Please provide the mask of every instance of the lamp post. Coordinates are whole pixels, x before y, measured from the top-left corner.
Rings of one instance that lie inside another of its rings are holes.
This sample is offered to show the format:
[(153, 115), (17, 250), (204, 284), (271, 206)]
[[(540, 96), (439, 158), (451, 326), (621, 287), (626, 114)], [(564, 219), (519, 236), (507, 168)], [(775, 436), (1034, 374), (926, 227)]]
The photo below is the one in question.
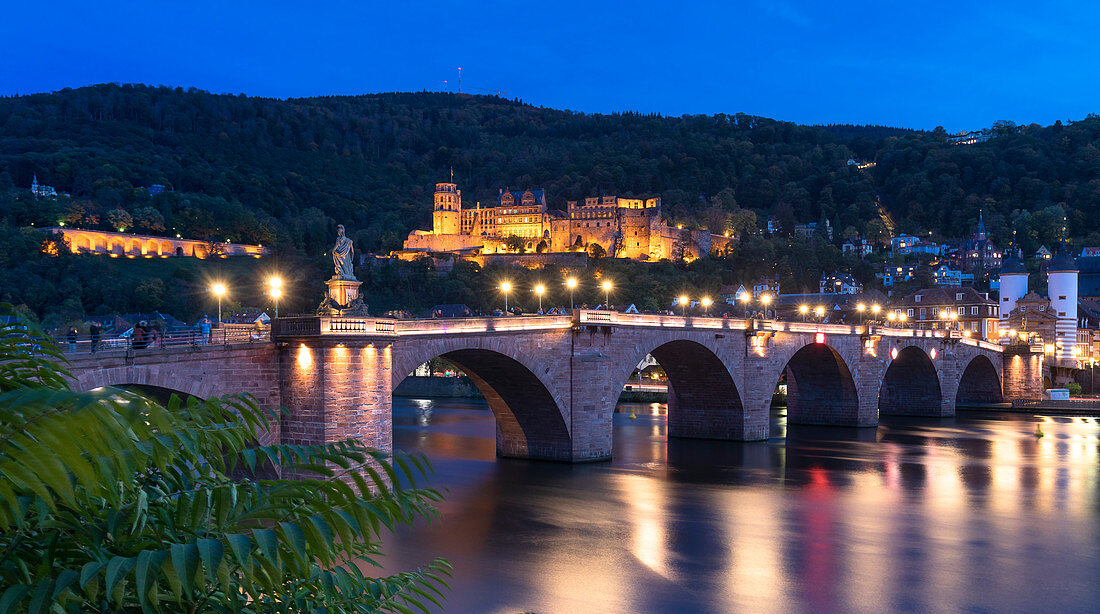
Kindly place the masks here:
[(872, 319), (877, 321), (877, 318), (881, 308), (878, 304), (873, 304), (871, 308), (872, 315)]
[(511, 289), (511, 284), (508, 282), (504, 282), (499, 286), (505, 298), (505, 315), (509, 314), (508, 295)]
[(566, 285), (569, 290), (570, 294), (571, 308), (571, 313), (574, 309), (574, 292), (577, 286), (577, 280), (571, 277), (566, 280)]
[(824, 307), (819, 305), (814, 310), (815, 315), (819, 322), (823, 321), (824, 315), (824, 311), (825, 311)]
[(766, 320), (768, 317), (768, 306), (770, 305), (771, 299), (770, 294), (763, 294), (760, 299), (764, 307), (763, 315)]
[(281, 296), (282, 280), (276, 276), (272, 276), (268, 282), (271, 289), (270, 293), (274, 300), (275, 308), (275, 317), (278, 318), (278, 303)]
[(866, 305), (862, 302), (857, 304), (857, 311), (859, 312), (860, 320), (860, 325), (864, 324), (863, 323), (863, 319), (864, 313), (866, 309)]
[(709, 297), (705, 297), (701, 299), (701, 303), (704, 308), (704, 313), (709, 316), (709, 306), (713, 303)]
[(278, 305), (279, 299), (281, 295), (281, 288), (272, 288), (270, 293), (274, 300), (275, 308), (275, 317), (278, 318)]
[(605, 293), (605, 308), (610, 310), (609, 293), (612, 287), (612, 283), (609, 281), (604, 281), (601, 285)]
[(806, 321), (808, 316), (809, 308), (807, 305), (804, 304), (799, 306), (799, 312), (801, 316), (803, 321)]
[(538, 297), (539, 303), (539, 313), (542, 314), (542, 296), (545, 291), (545, 286), (542, 284), (537, 284), (534, 290)]
[(218, 322), (221, 323), (222, 319), (221, 305), (222, 303), (222, 297), (226, 294), (227, 290), (225, 285), (221, 283), (216, 283), (212, 286), (211, 290), (218, 300)]
[(891, 325), (896, 321), (897, 317), (897, 315), (892, 311), (887, 313), (886, 318), (890, 325)]
[(678, 301), (682, 308), (682, 316), (686, 317), (686, 308), (689, 302), (689, 298), (685, 295), (681, 295), (678, 300)]
[(749, 314), (749, 303), (751, 299), (750, 295), (746, 292), (742, 292), (738, 298), (743, 302), (743, 306), (745, 311), (745, 317), (748, 318)]

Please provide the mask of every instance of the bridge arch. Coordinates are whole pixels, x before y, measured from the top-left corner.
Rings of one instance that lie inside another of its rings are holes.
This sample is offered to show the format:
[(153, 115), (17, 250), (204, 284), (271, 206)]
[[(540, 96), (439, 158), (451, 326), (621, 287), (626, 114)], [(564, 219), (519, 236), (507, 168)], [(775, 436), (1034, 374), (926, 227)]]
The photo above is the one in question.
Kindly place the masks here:
[(942, 414), (942, 402), (941, 381), (935, 365), (926, 351), (920, 347), (911, 345), (900, 349), (885, 371), (879, 391), (878, 406), (880, 415), (901, 415), (924, 416)]
[(967, 364), (960, 377), (956, 399), (956, 404), (995, 403), (1003, 402), (1001, 375), (993, 362), (985, 354), (976, 354)]
[(717, 348), (709, 347), (699, 340), (682, 338), (667, 340), (650, 350), (637, 345), (621, 366), (618, 376), (612, 379), (614, 396), (621, 392), (635, 368), (647, 355), (651, 355), (664, 370), (668, 379), (667, 435), (671, 437), (738, 440), (745, 438), (745, 409), (740, 390), (725, 361), (718, 354)]
[(523, 345), (513, 348), (511, 340), (465, 338), (456, 340), (452, 339), (404, 346), (400, 355), (396, 352), (391, 372), (393, 390), (419, 365), (433, 358), (442, 357), (466, 374), (486, 399), (496, 421), (497, 454), (504, 457), (568, 461), (573, 460), (572, 439), (560, 387), (548, 385), (554, 370), (530, 352), (516, 351)]
[(231, 390), (219, 390), (217, 386), (217, 378), (204, 378), (180, 373), (173, 370), (136, 365), (82, 371), (72, 384), (74, 390), (90, 390), (106, 386), (117, 387), (124, 387), (129, 385), (153, 387), (175, 392), (201, 399), (239, 392)]
[(811, 342), (798, 348), (784, 361), (778, 361), (783, 366), (771, 381), (774, 382), (785, 374), (787, 386), (787, 421), (791, 424), (808, 424), (853, 426), (862, 425), (859, 393), (848, 363), (839, 350), (828, 344)]

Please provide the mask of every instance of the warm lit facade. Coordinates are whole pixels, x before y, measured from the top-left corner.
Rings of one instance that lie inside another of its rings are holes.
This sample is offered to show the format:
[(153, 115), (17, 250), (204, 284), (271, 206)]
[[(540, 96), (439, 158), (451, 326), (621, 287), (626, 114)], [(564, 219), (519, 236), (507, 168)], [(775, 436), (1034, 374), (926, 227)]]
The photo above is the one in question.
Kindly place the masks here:
[(917, 329), (936, 330), (948, 329), (961, 331), (965, 335), (981, 339), (995, 338), (997, 334), (999, 314), (997, 302), (989, 298), (987, 293), (980, 293), (969, 287), (937, 287), (923, 289), (905, 297), (890, 307), (896, 316), (902, 316)]
[(454, 183), (438, 183), (435, 191), (432, 231), (412, 231), (397, 256), (414, 258), (426, 252), (445, 252), (471, 256), (506, 253), (520, 249), (526, 253), (558, 253), (584, 251), (594, 244), (601, 246), (608, 256), (647, 260), (697, 258), (724, 247), (731, 239), (705, 231), (669, 227), (662, 218), (660, 198), (637, 199), (612, 196), (592, 197), (579, 201), (569, 201), (565, 212), (550, 212), (543, 190), (501, 191), (494, 207), (482, 207), (479, 203), (472, 209), (462, 207), (461, 192)]
[(62, 227), (50, 227), (42, 230), (61, 234), (73, 253), (88, 253), (130, 258), (147, 257), (170, 257), (177, 256), (203, 258), (237, 256), (248, 256), (259, 257), (268, 253), (268, 249), (258, 245), (210, 242), (189, 239), (171, 238)]

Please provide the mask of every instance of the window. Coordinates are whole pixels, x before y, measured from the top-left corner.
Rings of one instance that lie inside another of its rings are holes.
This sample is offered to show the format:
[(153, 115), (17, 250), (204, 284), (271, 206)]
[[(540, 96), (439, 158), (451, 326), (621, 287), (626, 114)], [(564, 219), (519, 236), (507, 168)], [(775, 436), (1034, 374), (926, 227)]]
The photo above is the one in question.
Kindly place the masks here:
[(978, 313), (978, 306), (972, 306), (971, 309), (971, 315), (977, 315)]
[(961, 293), (956, 293), (955, 298), (956, 301), (959, 301), (963, 299), (963, 293), (959, 292)]
[(919, 316), (921, 320), (925, 319), (926, 315), (926, 309), (922, 307), (919, 311)]
[(957, 309), (958, 315), (965, 315), (965, 307), (961, 306), (960, 305)]
[(1007, 297), (1002, 298), (1003, 302), (1008, 302), (1009, 300), (1009, 298)]
[(1064, 295), (1062, 295), (1057, 298), (1060, 300), (1066, 300), (1067, 297)]
[(922, 295), (918, 294), (916, 296), (915, 294), (914, 300), (916, 303), (920, 303), (922, 298)]
[(910, 309), (907, 309), (907, 317), (912, 318), (914, 314), (914, 310), (912, 308), (908, 308)]
[(1045, 311), (1045, 305), (1039, 305), (1038, 308), (1039, 311)]

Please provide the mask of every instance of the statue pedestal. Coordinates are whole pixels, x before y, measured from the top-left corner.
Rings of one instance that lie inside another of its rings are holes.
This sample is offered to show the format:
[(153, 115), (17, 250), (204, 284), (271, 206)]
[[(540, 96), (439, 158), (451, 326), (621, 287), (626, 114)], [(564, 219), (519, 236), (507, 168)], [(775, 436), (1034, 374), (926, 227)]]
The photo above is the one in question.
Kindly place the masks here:
[(359, 297), (359, 290), (362, 282), (354, 280), (334, 279), (330, 279), (325, 282), (328, 288), (327, 296), (338, 305), (342, 307), (346, 307)]

